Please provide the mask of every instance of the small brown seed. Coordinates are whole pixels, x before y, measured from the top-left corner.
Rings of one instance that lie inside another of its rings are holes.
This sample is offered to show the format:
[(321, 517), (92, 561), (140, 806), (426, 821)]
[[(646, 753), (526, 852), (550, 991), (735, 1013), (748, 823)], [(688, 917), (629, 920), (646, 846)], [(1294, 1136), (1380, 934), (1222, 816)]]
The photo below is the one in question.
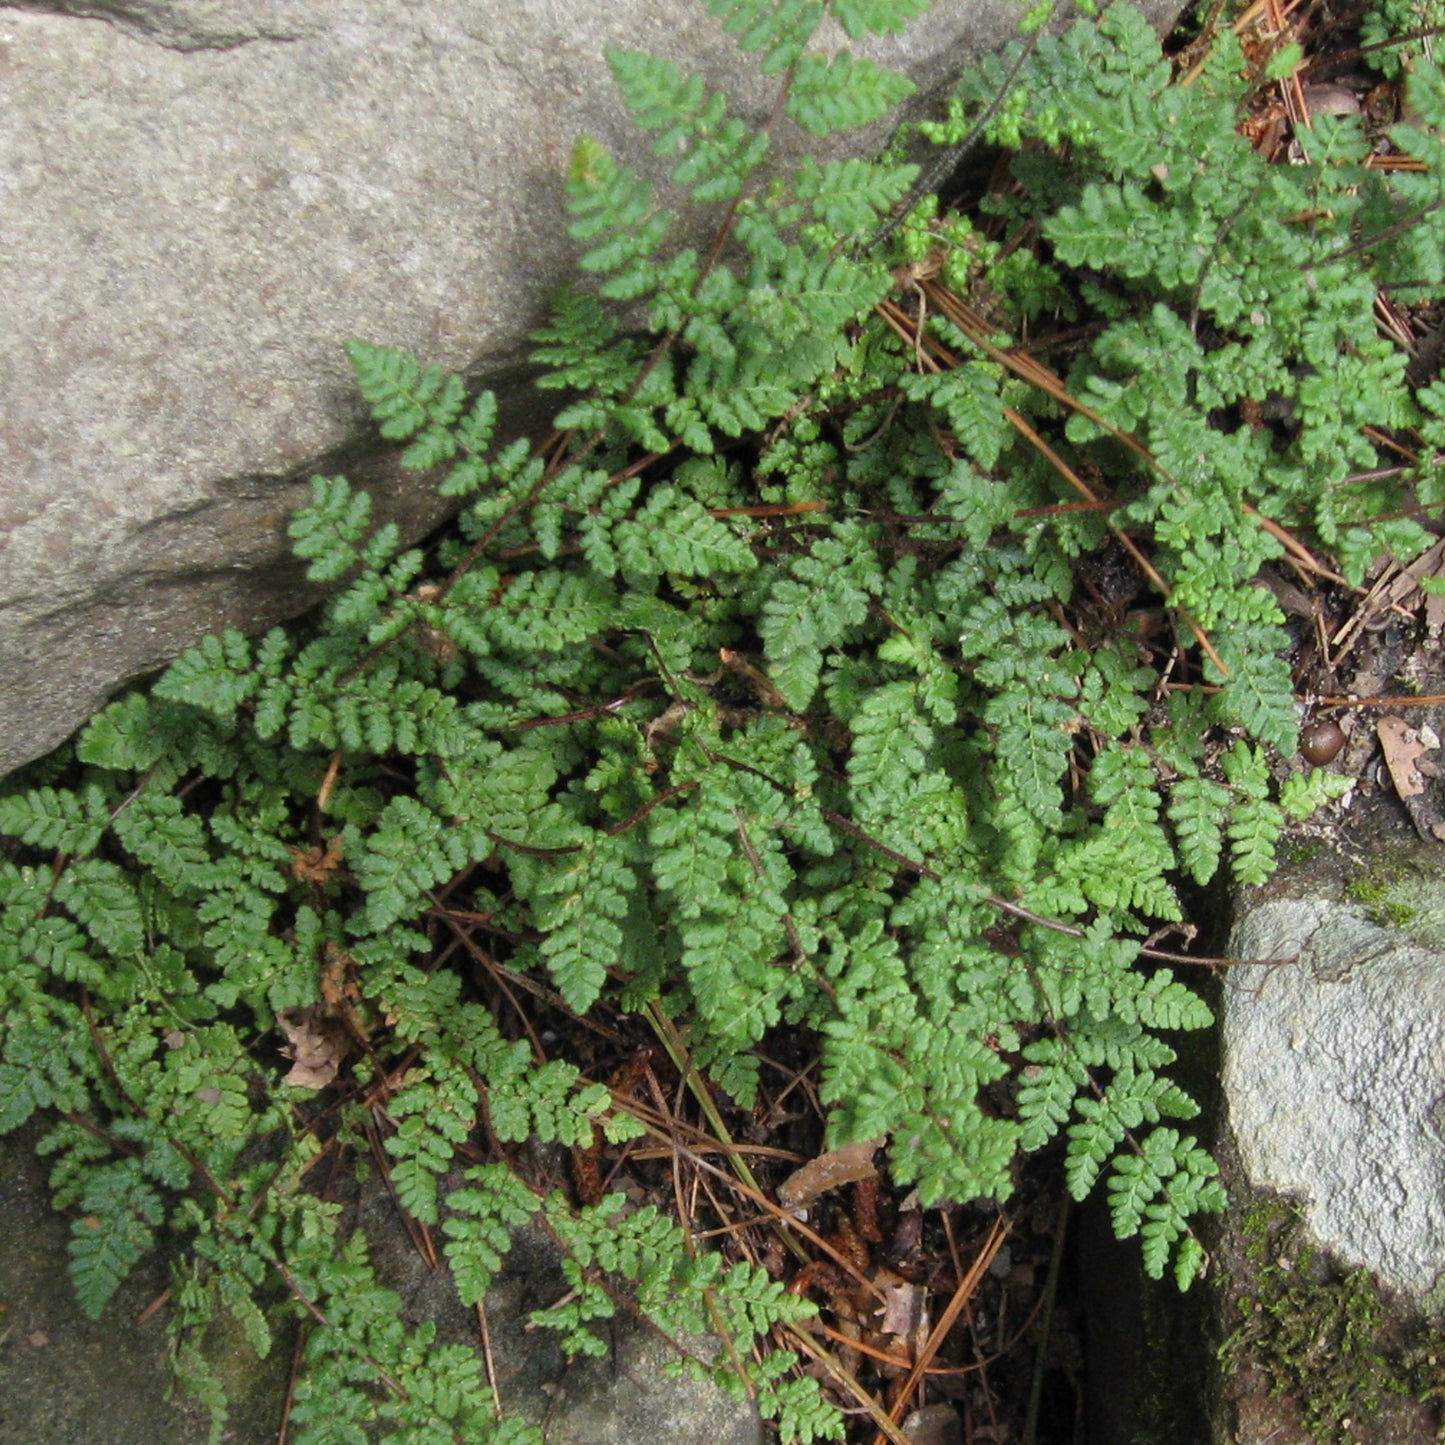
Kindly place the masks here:
[(1311, 724), (1302, 731), (1300, 741), (1300, 752), (1309, 763), (1317, 767), (1324, 766), (1333, 761), (1343, 748), (1346, 741), (1346, 735), (1338, 724), (1329, 720), (1322, 720)]

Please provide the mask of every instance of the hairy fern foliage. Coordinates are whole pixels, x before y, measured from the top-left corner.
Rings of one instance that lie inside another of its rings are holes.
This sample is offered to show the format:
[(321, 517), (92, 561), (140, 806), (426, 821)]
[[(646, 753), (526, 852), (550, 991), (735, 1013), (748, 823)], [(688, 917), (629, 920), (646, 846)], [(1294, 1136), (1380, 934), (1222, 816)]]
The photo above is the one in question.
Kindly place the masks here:
[[(1189, 1284), (1205, 1261), (1189, 1219), (1223, 1204), (1212, 1161), (1185, 1127), (1198, 1109), (1169, 1076), (1176, 1033), (1208, 1026), (1209, 1010), (1144, 941), (1183, 916), (1178, 883), (1267, 878), (1283, 828), (1339, 791), (1328, 775), (1290, 773), (1296, 715), (1280, 611), (1254, 579), (1282, 550), (1273, 521), (1330, 549), (1351, 581), (1382, 551), (1420, 546), (1412, 501), (1439, 502), (1439, 469), (1379, 469), (1379, 436), (1415, 426), (1429, 454), (1445, 446), (1445, 391), (1414, 392), (1371, 312), (1380, 285), (1442, 290), (1445, 87), (1422, 58), (1394, 143), (1422, 169), (1371, 168), (1357, 121), (1320, 119), (1297, 167), (1268, 168), (1235, 130), (1250, 71), (1228, 31), (1185, 86), (1137, 13), (1119, 5), (971, 75), (933, 139), (956, 144), (1010, 74), (1014, 89), (989, 123), (1017, 182), (993, 201), (997, 240), (922, 206), (885, 247), (869, 245), (911, 195), (914, 165), (805, 159), (782, 181), (758, 181), (773, 144), (677, 66), (625, 51), (610, 57), (623, 97), (692, 205), (715, 205), (731, 243), (707, 255), (676, 245), (670, 213), (641, 178), (584, 137), (566, 183), (582, 275), (536, 338), (544, 385), (564, 392), (565, 450), (491, 449), (495, 402), (411, 356), (355, 340), (347, 348), (361, 392), (409, 467), (438, 469), (458, 519), (434, 547), (407, 549), (344, 477), (317, 477), (290, 534), (313, 579), (337, 585), (315, 625), (210, 638), (90, 722), (67, 758), (35, 766), (0, 802), (0, 1129), (60, 1110), (48, 1144), (82, 1306), (94, 1315), (163, 1228), (194, 1241), (176, 1297), (179, 1360), (225, 1422), (193, 1337), (222, 1308), (267, 1349), (276, 1287), (310, 1326), (291, 1425), (299, 1445), (363, 1439), (525, 1442), (536, 1428), (498, 1415), (472, 1353), (408, 1325), (337, 1211), (298, 1185), (323, 1145), (303, 1124), (275, 1046), (288, 1036), (311, 1088), (341, 1084), (340, 1140), (369, 1148), (383, 1103), (382, 1153), (398, 1205), (440, 1235), (463, 1303), (482, 1301), (518, 1227), (539, 1218), (567, 1250), (571, 1294), (537, 1320), (582, 1354), (625, 1297), (693, 1359), (686, 1337), (719, 1330), (784, 1439), (841, 1438), (841, 1417), (788, 1353), (753, 1354), (807, 1309), (758, 1269), (699, 1252), (659, 1213), (539, 1196), (502, 1161), (459, 1171), (472, 1142), (618, 1145), (642, 1128), (595, 1079), (507, 1033), (444, 945), (464, 917), (474, 955), (585, 1013), (599, 1005), (652, 1018), (739, 1107), (759, 1099), (762, 1044), (778, 1029), (817, 1040), (830, 1145), (885, 1137), (888, 1174), (927, 1204), (1009, 1199), (1025, 1156), (1053, 1148), (1075, 1197), (1103, 1188), (1117, 1233), (1141, 1238), (1146, 1269)], [(824, 7), (799, 0), (709, 0), (712, 13), (782, 86), (780, 113), (815, 134), (874, 121), (906, 93), (907, 82), (853, 56), (812, 49)], [(1150, 561), (1135, 583), (1173, 619), (1162, 643), (1128, 636), (1093, 612), (1080, 570), (1111, 547), (1110, 528)], [(1023, 383), (1005, 348), (1041, 320), (1082, 326), (1059, 395)], [(850, 37), (900, 29), (922, 0), (837, 0), (830, 11)], [(1067, 477), (1099, 478), (1097, 505), (1075, 508)], [(1249, 420), (1265, 399), (1290, 421), (1272, 433)], [(646, 314), (647, 335), (624, 331), (614, 304)], [(978, 311), (939, 308), (935, 277)]]

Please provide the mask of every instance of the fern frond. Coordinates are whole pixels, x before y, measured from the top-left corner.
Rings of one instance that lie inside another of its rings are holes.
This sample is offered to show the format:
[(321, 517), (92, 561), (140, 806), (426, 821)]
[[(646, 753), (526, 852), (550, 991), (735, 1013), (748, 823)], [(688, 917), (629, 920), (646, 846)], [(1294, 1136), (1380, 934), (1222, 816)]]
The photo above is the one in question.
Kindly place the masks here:
[(708, 95), (699, 75), (684, 76), (677, 63), (628, 50), (612, 49), (606, 57), (618, 87), (639, 126), (660, 133), (654, 147), (657, 155), (682, 155), (673, 172), (673, 183), (690, 191), (697, 202), (730, 200), (737, 196), (747, 178), (765, 158), (771, 141), (766, 132), (753, 132), (742, 120), (727, 115), (726, 100), (719, 94)]
[(744, 52), (763, 51), (760, 69), (765, 74), (780, 72), (796, 62), (821, 22), (824, 6), (815, 0), (708, 0), (708, 11), (722, 20), (728, 33), (734, 36)]
[(792, 707), (799, 710), (807, 706), (818, 684), (826, 649), (837, 643), (866, 619), (869, 598), (882, 584), (875, 554), (865, 532), (853, 525), (835, 524), (829, 537), (820, 539), (809, 552), (797, 557), (771, 587), (761, 609), (760, 626), (772, 679)]
[(211, 635), (176, 659), (153, 687), (153, 695), (172, 701), (188, 704), (224, 722), (233, 720), (236, 712), (255, 692), (258, 680), (252, 669), (250, 640), (232, 628), (219, 636)]
[(69, 853), (85, 854), (93, 851), (110, 820), (108, 800), (99, 786), (91, 783), (78, 792), (58, 790), (48, 787), (0, 797), (0, 832), (29, 845)]
[(878, 121), (915, 90), (907, 76), (880, 67), (866, 57), (856, 57), (844, 49), (831, 58), (813, 54), (804, 55), (798, 63), (786, 106), (791, 119), (813, 135), (824, 136), (839, 130), (860, 127)]
[(539, 951), (555, 983), (570, 1008), (579, 1015), (586, 1014), (600, 994), (610, 968), (623, 967), (621, 919), (625, 917), (637, 879), (627, 860), (630, 848), (624, 839), (605, 835), (562, 860), (543, 878), (533, 902), (536, 923), (546, 934)]
[(834, 0), (829, 13), (843, 27), (849, 38), (856, 41), (871, 33), (902, 33), (909, 21), (925, 13), (931, 8), (933, 0)]
[(600, 144), (584, 136), (576, 142), (567, 187), (569, 209), (575, 218), (568, 229), (573, 238), (595, 243), (577, 262), (584, 270), (608, 274), (601, 286), (602, 295), (620, 294), (632, 300), (652, 290), (657, 273), (648, 271), (671, 226), (671, 216), (654, 205), (652, 188), (629, 168), (620, 166)]
[(466, 394), (462, 379), (435, 366), (422, 367), (415, 357), (405, 352), (354, 339), (343, 343), (362, 394), (368, 402), (383, 436), (396, 440), (415, 439), (403, 458), (403, 464), (414, 469), (433, 465), (456, 454), (457, 444), (452, 429), (465, 406)]
[(318, 476), (311, 479), (312, 502), (296, 513), (288, 527), (295, 555), (310, 561), (306, 576), (313, 581), (336, 581), (360, 561), (359, 545), (370, 527), (371, 499), (365, 492), (354, 492), (344, 477), (325, 478)]
[(93, 1171), (79, 1204), (80, 1216), (73, 1222), (69, 1246), (69, 1272), (81, 1309), (90, 1319), (98, 1319), (135, 1264), (151, 1249), (155, 1241), (155, 1229), (162, 1221), (165, 1211), (158, 1192), (141, 1175), (133, 1161), (124, 1161)]

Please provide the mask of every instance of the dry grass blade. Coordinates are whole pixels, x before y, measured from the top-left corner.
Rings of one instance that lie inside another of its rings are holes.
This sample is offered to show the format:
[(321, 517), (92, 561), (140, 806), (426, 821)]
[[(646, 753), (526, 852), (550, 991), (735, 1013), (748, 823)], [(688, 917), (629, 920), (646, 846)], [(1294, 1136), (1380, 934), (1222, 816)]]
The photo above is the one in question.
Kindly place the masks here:
[[(881, 1295), (878, 1287), (829, 1241), (775, 1203), (759, 1190), (752, 1188), (686, 1145), (678, 1142), (674, 1144), (677, 1155), (692, 1167), (725, 1181), (735, 1193), (748, 1200), (778, 1229), (780, 1236), (794, 1253), (805, 1260), (807, 1256), (798, 1241), (799, 1237), (827, 1256), (859, 1285), (875, 1297)], [(674, 1145), (673, 1139), (666, 1128), (654, 1121), (651, 1110), (640, 1107), (636, 1101), (619, 1099), (614, 1096), (614, 1103), (639, 1121), (651, 1136), (665, 1144)], [(731, 1147), (727, 1152), (734, 1158), (738, 1151)]]
[(893, 1445), (913, 1445), (894, 1419), (880, 1406), (874, 1397), (831, 1353), (824, 1349), (810, 1335), (788, 1326), (783, 1332), (789, 1345), (799, 1350), (824, 1368), (835, 1383), (856, 1401), (878, 1428), (878, 1441), (886, 1441)]
[[(903, 1413), (913, 1393), (935, 1355), (947, 1338), (965, 1305), (969, 1302), (1011, 1230), (1012, 1223), (1000, 1217), (995, 1222), (966, 1275), (960, 1281), (948, 1305), (940, 1316), (899, 1392), (889, 1417), (896, 1422)], [(894, 1438), (881, 1430), (873, 1445), (883, 1445), (883, 1440)]]

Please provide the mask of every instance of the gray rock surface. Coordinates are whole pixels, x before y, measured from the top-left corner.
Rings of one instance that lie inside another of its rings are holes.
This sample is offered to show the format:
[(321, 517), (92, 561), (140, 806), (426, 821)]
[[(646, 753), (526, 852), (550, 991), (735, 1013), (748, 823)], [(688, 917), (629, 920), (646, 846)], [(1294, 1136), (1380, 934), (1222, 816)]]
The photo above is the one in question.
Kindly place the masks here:
[(1229, 951), (1235, 959), (1299, 958), (1295, 963), (1231, 969), (1225, 985), (1223, 1082), (1230, 1128), (1249, 1182), (1299, 1199), (1311, 1234), (1345, 1263), (1361, 1265), (1429, 1311), (1445, 1306), (1445, 988), (1445, 879), (1438, 847), (1392, 850), (1363, 873), (1369, 906), (1342, 897), (1342, 870), (1316, 866), (1284, 871), (1263, 895), (1241, 904)]
[[(310, 472), (349, 470), (413, 536), (438, 519), (427, 483), (399, 475), (391, 459), (347, 451), (365, 423), (340, 347), (349, 336), (402, 346), (506, 390), (574, 250), (564, 233), (563, 180), (574, 137), (586, 131), (644, 170), (657, 166), (629, 124), (602, 59), (608, 45), (649, 49), (701, 70), (754, 119), (767, 113), (771, 92), (697, 0), (611, 0), (604, 5), (548, 0), (327, 0), (14, 0), (0, 7), (0, 361), (7, 382), (0, 396), (0, 774), (57, 744), (121, 682), (160, 665), (211, 629), (260, 629), (312, 600), (285, 561), (284, 525)], [(928, 89), (1009, 34), (1019, 11), (1007, 0), (941, 0), (904, 38), (882, 37), (866, 48)], [(535, 401), (514, 419), (519, 430), (546, 419)], [(845, 142), (860, 153), (878, 144), (876, 131)], [(1171, 0), (1149, 0), (1162, 22), (1178, 8)]]

